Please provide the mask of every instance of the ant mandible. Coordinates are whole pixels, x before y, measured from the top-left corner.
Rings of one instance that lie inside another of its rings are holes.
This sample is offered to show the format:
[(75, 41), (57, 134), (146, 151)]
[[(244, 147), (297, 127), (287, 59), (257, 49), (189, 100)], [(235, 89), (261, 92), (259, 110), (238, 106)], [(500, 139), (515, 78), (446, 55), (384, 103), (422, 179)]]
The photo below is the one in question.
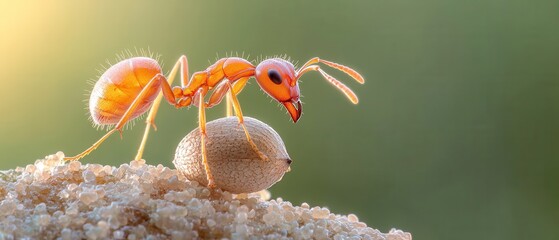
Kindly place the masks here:
[[(364, 84), (364, 78), (357, 72), (349, 67), (315, 57), (311, 59), (296, 71), (293, 64), (281, 58), (272, 58), (264, 60), (255, 66), (247, 60), (239, 57), (228, 57), (220, 59), (203, 71), (196, 72), (189, 78), (187, 57), (183, 55), (178, 59), (167, 78), (162, 74), (162, 70), (159, 64), (155, 59), (148, 57), (134, 57), (123, 60), (109, 67), (96, 83), (90, 95), (89, 108), (93, 122), (98, 125), (113, 125), (115, 126), (90, 147), (78, 155), (64, 158), (66, 161), (77, 160), (82, 158), (94, 150), (111, 135), (118, 130), (122, 135), (122, 130), (126, 123), (138, 117), (151, 108), (146, 121), (146, 127), (143, 138), (135, 159), (141, 159), (151, 126), (155, 127), (154, 120), (163, 96), (169, 104), (179, 108), (195, 105), (199, 110), (199, 127), (201, 134), (201, 146), (202, 160), (210, 187), (215, 187), (212, 175), (207, 162), (205, 145), (206, 139), (206, 120), (205, 109), (218, 105), (227, 94), (227, 115), (230, 116), (232, 107), (246, 135), (247, 140), (261, 159), (267, 160), (267, 156), (263, 154), (253, 142), (243, 122), (243, 116), (237, 96), (251, 77), (255, 77), (260, 87), (273, 98), (285, 106), (293, 121), (297, 122), (301, 115), (302, 111), (298, 81), (301, 76), (310, 71), (317, 71), (329, 82), (344, 93), (352, 103), (357, 104), (358, 99), (355, 93), (345, 85), (322, 70), (317, 63), (321, 63), (344, 72), (360, 83)], [(181, 86), (170, 87), (180, 67)], [(212, 89), (209, 99), (206, 103), (205, 98)]]

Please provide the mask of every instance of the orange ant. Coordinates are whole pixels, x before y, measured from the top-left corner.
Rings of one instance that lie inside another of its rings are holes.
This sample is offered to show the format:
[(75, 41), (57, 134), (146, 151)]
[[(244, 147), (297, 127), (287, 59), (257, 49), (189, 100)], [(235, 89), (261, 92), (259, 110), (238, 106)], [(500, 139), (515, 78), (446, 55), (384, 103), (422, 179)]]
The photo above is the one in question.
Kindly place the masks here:
[[(120, 61), (108, 68), (96, 83), (90, 95), (89, 106), (91, 117), (96, 125), (114, 125), (114, 127), (90, 147), (83, 152), (73, 157), (65, 157), (67, 161), (80, 159), (94, 150), (113, 133), (118, 131), (122, 134), (123, 126), (128, 122), (138, 117), (151, 108), (146, 120), (147, 124), (142, 141), (135, 159), (141, 159), (151, 126), (155, 127), (154, 120), (162, 98), (177, 108), (187, 107), (193, 104), (199, 109), (199, 128), (201, 132), (201, 147), (202, 159), (210, 187), (215, 187), (212, 176), (207, 162), (205, 145), (206, 123), (205, 109), (218, 105), (227, 94), (227, 115), (231, 117), (233, 109), (246, 135), (248, 141), (256, 153), (265, 161), (269, 158), (260, 152), (252, 140), (243, 123), (243, 116), (237, 96), (251, 77), (255, 77), (260, 87), (273, 98), (285, 106), (293, 121), (297, 122), (301, 115), (302, 111), (298, 81), (301, 76), (310, 71), (318, 71), (325, 79), (344, 93), (352, 103), (357, 104), (358, 99), (354, 92), (345, 85), (326, 73), (316, 64), (321, 63), (344, 72), (360, 83), (364, 84), (364, 78), (357, 72), (351, 68), (315, 57), (296, 70), (293, 64), (286, 60), (279, 58), (265, 59), (256, 66), (247, 60), (237, 57), (228, 57), (220, 59), (205, 70), (196, 72), (189, 78), (187, 57), (183, 55), (178, 59), (167, 78), (163, 75), (161, 67), (156, 60), (148, 57), (134, 57)], [(181, 86), (170, 87), (180, 68)], [(209, 90), (213, 90), (208, 101), (204, 100)]]

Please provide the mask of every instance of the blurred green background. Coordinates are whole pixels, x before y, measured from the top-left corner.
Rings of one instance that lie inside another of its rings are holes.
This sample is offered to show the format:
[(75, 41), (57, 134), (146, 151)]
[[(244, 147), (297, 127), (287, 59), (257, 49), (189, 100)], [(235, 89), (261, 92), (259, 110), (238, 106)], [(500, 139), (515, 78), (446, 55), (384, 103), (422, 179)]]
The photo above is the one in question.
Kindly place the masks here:
[[(69, 156), (79, 153), (104, 134), (91, 126), (84, 108), (89, 79), (96, 79), (100, 65), (125, 49), (148, 48), (161, 55), (166, 72), (182, 53), (189, 57), (191, 72), (205, 69), (210, 61), (231, 51), (258, 56), (286, 54), (300, 63), (317, 56), (353, 67), (366, 78), (366, 85), (360, 85), (333, 69), (327, 71), (345, 82), (359, 95), (361, 102), (354, 106), (316, 73), (306, 74), (301, 85), (305, 113), (299, 123), (293, 124), (286, 112), (262, 92), (253, 79), (240, 97), (245, 115), (255, 117), (271, 125), (281, 134), (294, 161), (291, 171), (271, 189), (273, 195), (293, 202), (327, 206), (335, 213), (356, 213), (362, 222), (386, 232), (393, 226), (411, 232), (415, 239), (553, 239), (559, 235), (559, 1), (553, 1), (288, 1), (255, 1), (168, 1), (164, 3), (128, 1), (1, 1), (0, 6), (0, 136), (1, 169), (23, 166), (61, 149)], [(186, 133), (197, 126), (197, 110), (176, 110), (164, 102), (157, 120), (159, 130), (150, 136), (145, 157), (149, 163), (170, 166), (176, 145)], [(123, 141), (116, 134), (83, 161), (117, 165), (127, 162), (134, 157), (144, 126), (138, 124), (125, 132)], [(222, 105), (208, 111), (210, 120), (225, 114)]]

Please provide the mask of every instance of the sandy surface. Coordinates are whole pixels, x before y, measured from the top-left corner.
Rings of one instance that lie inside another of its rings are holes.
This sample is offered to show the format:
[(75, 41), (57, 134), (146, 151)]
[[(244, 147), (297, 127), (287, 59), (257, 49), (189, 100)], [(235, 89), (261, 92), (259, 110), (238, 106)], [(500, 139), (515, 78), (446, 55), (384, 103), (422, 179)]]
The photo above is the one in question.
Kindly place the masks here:
[(144, 161), (135, 161), (118, 166), (104, 166), (96, 164), (83, 165), (78, 162), (62, 163), (63, 153), (59, 152), (25, 167), (4, 171), (0, 175), (0, 239), (19, 239), (23, 238), (40, 239), (220, 239), (385, 239), (393, 240), (402, 239), (411, 239), (411, 234), (394, 229), (385, 234), (368, 226), (352, 214), (346, 216), (332, 213), (326, 208), (312, 207), (304, 203), (300, 206), (295, 206), (281, 198), (270, 200), (266, 193), (262, 194), (236, 195), (218, 190), (211, 191), (195, 182), (188, 181), (174, 170), (161, 166), (146, 165)]

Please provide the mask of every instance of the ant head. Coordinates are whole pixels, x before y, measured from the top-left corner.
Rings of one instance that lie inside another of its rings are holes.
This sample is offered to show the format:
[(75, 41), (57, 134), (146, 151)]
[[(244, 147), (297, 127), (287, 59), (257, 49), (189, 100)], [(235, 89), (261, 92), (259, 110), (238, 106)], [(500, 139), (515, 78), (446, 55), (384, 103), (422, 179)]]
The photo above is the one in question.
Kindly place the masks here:
[(299, 99), (300, 93), (295, 70), (293, 64), (283, 59), (274, 58), (262, 61), (256, 68), (255, 77), (261, 88), (273, 98), (285, 106), (292, 118), (294, 122), (297, 122), (301, 115), (302, 111), (302, 106)]

